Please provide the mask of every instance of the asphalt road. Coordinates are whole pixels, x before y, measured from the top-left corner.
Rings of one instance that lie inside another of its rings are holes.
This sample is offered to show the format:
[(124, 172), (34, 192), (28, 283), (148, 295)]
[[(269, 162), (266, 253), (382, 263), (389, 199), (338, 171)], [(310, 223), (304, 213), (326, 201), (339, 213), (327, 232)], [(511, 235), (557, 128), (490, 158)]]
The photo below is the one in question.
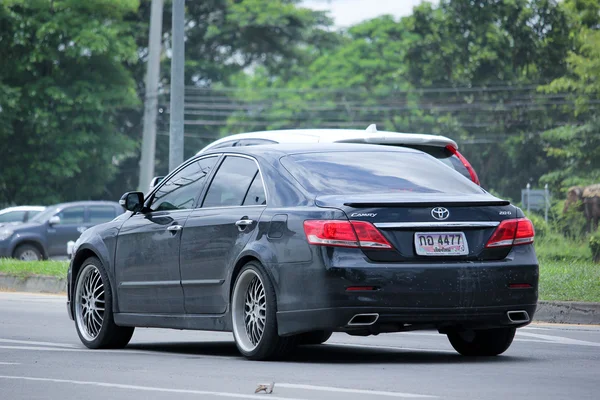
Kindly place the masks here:
[[(67, 316), (64, 296), (0, 293), (0, 398), (5, 399), (199, 399), (295, 399), (334, 400), (409, 398), (460, 399), (600, 399), (600, 326), (567, 326), (535, 324), (520, 330), (511, 348), (500, 357), (470, 359), (459, 356), (452, 350), (445, 336), (432, 332), (400, 333), (361, 338), (336, 333), (326, 345), (303, 347), (289, 360), (282, 362), (250, 362), (238, 355), (230, 333), (138, 329), (127, 349), (99, 351), (85, 349), (79, 341), (72, 322)], [(273, 394), (253, 394), (258, 384), (275, 382)]]

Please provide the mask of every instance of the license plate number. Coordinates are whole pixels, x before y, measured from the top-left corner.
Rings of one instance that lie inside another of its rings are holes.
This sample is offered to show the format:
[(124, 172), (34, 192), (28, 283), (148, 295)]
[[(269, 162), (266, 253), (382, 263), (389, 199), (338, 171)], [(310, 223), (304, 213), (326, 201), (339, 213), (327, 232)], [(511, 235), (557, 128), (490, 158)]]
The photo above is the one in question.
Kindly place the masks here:
[(447, 232), (421, 233), (417, 232), (414, 237), (415, 247), (417, 255), (432, 256), (453, 256), (466, 255), (469, 253), (466, 238), (463, 232)]

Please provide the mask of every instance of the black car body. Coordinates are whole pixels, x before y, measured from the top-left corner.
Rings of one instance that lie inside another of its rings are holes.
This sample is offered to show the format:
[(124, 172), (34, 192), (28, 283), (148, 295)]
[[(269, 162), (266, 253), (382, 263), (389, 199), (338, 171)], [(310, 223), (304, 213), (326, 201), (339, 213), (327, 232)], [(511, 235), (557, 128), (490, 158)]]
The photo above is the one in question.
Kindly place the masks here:
[(117, 202), (97, 201), (82, 201), (78, 202), (63, 203), (50, 206), (26, 223), (15, 225), (0, 227), (0, 257), (11, 257), (29, 260), (46, 259), (53, 256), (67, 256), (67, 243), (75, 240), (87, 229), (95, 225), (109, 221), (124, 212)]
[[(101, 330), (81, 339), (89, 347), (115, 346), (103, 339), (103, 330), (137, 326), (232, 331), (241, 352), (251, 358), (266, 359), (299, 341), (318, 342), (333, 330), (362, 335), (431, 328), (447, 334), (461, 354), (499, 354), (511, 344), (514, 328), (529, 324), (537, 306), (538, 264), (533, 246), (533, 227), (517, 207), (495, 197), (434, 158), (417, 150), (379, 146), (334, 144), (315, 148), (308, 145), (285, 145), (219, 149), (192, 158), (164, 179), (144, 201), (144, 206), (129, 204), (139, 193), (125, 194), (123, 204), (133, 211), (116, 220), (85, 231), (78, 241), (69, 271), (69, 312), (80, 331), (90, 306), (80, 302), (78, 279), (85, 264), (101, 271), (102, 279), (90, 277), (106, 284), (112, 294), (109, 299), (102, 298)], [(248, 282), (246, 304), (240, 299), (242, 310), (236, 320), (236, 291), (241, 273), (252, 269), (263, 287), (254, 304), (251, 298), (256, 278)], [(241, 318), (262, 322), (262, 339), (250, 338), (251, 345), (240, 344)], [(454, 342), (464, 343), (463, 332), (479, 332), (472, 346), (461, 350)], [(483, 351), (479, 341), (491, 336), (505, 344)], [(129, 339), (124, 338), (119, 343), (124, 346)]]

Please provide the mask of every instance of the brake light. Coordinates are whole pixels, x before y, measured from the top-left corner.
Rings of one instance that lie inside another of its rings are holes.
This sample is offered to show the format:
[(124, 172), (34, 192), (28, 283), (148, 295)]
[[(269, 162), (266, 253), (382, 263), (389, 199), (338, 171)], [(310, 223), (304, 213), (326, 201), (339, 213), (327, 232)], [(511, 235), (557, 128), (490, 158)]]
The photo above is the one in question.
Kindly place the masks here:
[(469, 173), (471, 180), (478, 185), (480, 185), (480, 182), (477, 174), (474, 169), (470, 163), (455, 147), (451, 145), (447, 145), (446, 148), (448, 150), (454, 155), (458, 158), (465, 167)]
[(533, 243), (535, 234), (534, 228), (532, 222), (526, 218), (522, 218), (518, 219), (503, 220), (493, 234), (486, 245), (486, 248), (504, 247), (509, 246), (523, 245)]
[(315, 245), (361, 248), (380, 249), (392, 249), (391, 245), (372, 223), (361, 221), (316, 220), (308, 220), (304, 222), (304, 229), (309, 243)]

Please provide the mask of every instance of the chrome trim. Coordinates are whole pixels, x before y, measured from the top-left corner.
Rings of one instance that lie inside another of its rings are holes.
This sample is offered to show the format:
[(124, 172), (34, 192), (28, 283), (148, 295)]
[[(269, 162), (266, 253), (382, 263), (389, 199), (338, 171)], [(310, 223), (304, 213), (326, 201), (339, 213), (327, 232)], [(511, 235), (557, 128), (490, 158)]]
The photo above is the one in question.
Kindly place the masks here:
[(381, 228), (385, 229), (390, 228), (435, 228), (440, 227), (447, 228), (466, 227), (464, 228), (479, 227), (496, 227), (501, 223), (497, 221), (469, 221), (467, 222), (400, 222), (378, 223), (373, 223), (377, 228)]
[[(506, 314), (510, 322), (515, 323), (522, 323), (529, 322), (530, 320), (529, 314), (525, 311), (524, 310), (520, 310), (518, 311), (508, 311)], [(517, 318), (513, 317), (513, 315), (517, 315)]]

